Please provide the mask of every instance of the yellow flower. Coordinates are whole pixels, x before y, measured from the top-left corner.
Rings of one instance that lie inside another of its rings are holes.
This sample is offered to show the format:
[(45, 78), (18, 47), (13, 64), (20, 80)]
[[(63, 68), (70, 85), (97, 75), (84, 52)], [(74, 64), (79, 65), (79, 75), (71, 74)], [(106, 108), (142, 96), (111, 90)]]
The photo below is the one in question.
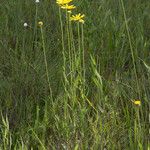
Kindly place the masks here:
[(83, 17), (84, 18), (85, 17), (84, 13), (82, 16), (79, 12), (79, 14), (73, 15), (70, 17), (70, 20), (73, 21), (77, 21), (83, 23), (84, 23)]
[(72, 5), (65, 4), (67, 5), (62, 5), (61, 7), (62, 9), (71, 10), (76, 8), (76, 6)]
[(43, 22), (41, 21), (38, 22), (39, 27), (42, 27), (43, 26)]
[(59, 5), (64, 5), (68, 4), (74, 0), (58, 0), (55, 2)]
[(139, 100), (135, 100), (132, 102), (136, 105), (140, 106), (141, 105), (141, 101)]

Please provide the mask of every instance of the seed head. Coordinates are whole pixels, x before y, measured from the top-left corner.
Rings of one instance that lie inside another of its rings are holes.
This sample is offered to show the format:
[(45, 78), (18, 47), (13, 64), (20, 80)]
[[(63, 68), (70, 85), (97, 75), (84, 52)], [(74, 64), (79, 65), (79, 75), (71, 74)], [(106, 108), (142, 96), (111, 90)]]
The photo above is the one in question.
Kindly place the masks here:
[(43, 26), (43, 22), (41, 21), (38, 22), (39, 27), (42, 27)]
[(26, 22), (23, 24), (25, 28), (26, 26), (27, 28), (28, 24)]
[(40, 1), (39, 0), (35, 0), (35, 3), (39, 3)]

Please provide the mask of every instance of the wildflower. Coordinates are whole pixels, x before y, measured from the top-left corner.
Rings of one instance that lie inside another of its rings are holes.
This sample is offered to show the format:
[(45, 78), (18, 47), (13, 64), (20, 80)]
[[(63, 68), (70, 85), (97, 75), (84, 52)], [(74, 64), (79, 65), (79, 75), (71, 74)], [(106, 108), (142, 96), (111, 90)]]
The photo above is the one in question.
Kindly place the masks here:
[(72, 5), (65, 4), (67, 5), (62, 5), (61, 7), (62, 9), (71, 10), (76, 8), (76, 6)]
[(35, 0), (35, 3), (39, 3), (40, 1), (39, 0)]
[(141, 101), (139, 100), (135, 100), (132, 102), (136, 105), (140, 106), (141, 105)]
[(84, 18), (85, 17), (84, 13), (82, 16), (79, 12), (79, 14), (73, 15), (70, 17), (70, 21), (77, 21), (83, 23), (84, 23), (83, 17)]
[(59, 5), (64, 5), (68, 4), (74, 0), (58, 0), (55, 2)]
[(43, 22), (41, 21), (38, 22), (39, 27), (42, 27), (43, 26)]
[(26, 26), (27, 28), (28, 24), (26, 22), (23, 24), (25, 28)]

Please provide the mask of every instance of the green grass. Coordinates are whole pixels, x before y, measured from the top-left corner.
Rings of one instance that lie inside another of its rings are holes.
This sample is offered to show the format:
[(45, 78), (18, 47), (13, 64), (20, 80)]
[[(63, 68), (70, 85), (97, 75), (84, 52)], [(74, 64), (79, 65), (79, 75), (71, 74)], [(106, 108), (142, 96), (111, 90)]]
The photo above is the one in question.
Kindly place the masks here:
[[(0, 150), (89, 150), (149, 150), (150, 146), (148, 137), (149, 131), (149, 110), (150, 88), (150, 28), (149, 24), (150, 20), (150, 4), (148, 0), (94, 0), (84, 0), (80, 1), (74, 0), (74, 3), (77, 7), (74, 13), (85, 13), (85, 22), (82, 29), (82, 25), (74, 22), (71, 23), (66, 20), (66, 14), (65, 10), (61, 10), (62, 27), (61, 28), (59, 9), (55, 1), (45, 0), (36, 5), (34, 1), (28, 0), (24, 1), (16, 0), (3, 1), (0, 4), (0, 104)], [(141, 100), (141, 106), (136, 106), (131, 100)], [(45, 24), (40, 28), (37, 24), (40, 20)], [(26, 28), (22, 25), (26, 22), (30, 25)], [(62, 41), (62, 30), (63, 32), (63, 44)]]

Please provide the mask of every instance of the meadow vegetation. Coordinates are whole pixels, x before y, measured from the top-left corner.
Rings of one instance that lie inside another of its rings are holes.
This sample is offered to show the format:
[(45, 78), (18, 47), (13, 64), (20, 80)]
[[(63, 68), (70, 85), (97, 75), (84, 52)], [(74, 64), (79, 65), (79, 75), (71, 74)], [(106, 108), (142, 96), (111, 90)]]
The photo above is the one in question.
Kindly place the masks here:
[(0, 150), (149, 150), (149, 111), (150, 89), (150, 3), (148, 0), (69, 0), (31, 0), (3, 0), (0, 4)]

